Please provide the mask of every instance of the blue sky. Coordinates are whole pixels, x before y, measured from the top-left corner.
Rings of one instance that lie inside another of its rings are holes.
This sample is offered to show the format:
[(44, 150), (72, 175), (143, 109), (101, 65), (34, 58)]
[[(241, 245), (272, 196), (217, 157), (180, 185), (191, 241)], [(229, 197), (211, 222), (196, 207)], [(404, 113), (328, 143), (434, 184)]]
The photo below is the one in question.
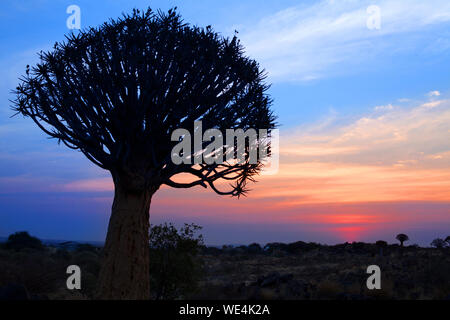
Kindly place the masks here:
[[(66, 191), (61, 194), (61, 187), (76, 180), (106, 178), (108, 174), (96, 168), (79, 154), (65, 148), (48, 139), (28, 120), (20, 117), (10, 118), (9, 99), (13, 98), (10, 92), (15, 86), (26, 65), (37, 63), (37, 51), (50, 49), (55, 41), (63, 40), (66, 33), (67, 6), (74, 4), (81, 8), (81, 27), (96, 26), (135, 7), (143, 9), (150, 5), (154, 9), (166, 10), (175, 6), (187, 22), (201, 26), (212, 25), (215, 30), (226, 36), (232, 35), (236, 29), (249, 55), (258, 60), (268, 73), (275, 112), (285, 135), (302, 130), (313, 132), (327, 128), (333, 132), (367, 117), (372, 117), (380, 110), (403, 110), (391, 115), (408, 116), (407, 112), (421, 105), (435, 101), (447, 101), (450, 91), (450, 3), (444, 0), (420, 1), (416, 0), (328, 1), (278, 1), (264, 2), (252, 0), (205, 1), (201, 0), (169, 1), (137, 1), (127, 0), (79, 1), (33, 0), (15, 1), (3, 0), (0, 5), (0, 67), (2, 71), (0, 82), (0, 237), (21, 229), (27, 229), (43, 237), (101, 240), (105, 233), (109, 203), (100, 204), (94, 199), (112, 196), (109, 190), (99, 190), (94, 198), (87, 193)], [(370, 16), (366, 9), (373, 4), (380, 8), (380, 29), (368, 29), (367, 22)], [(212, 242), (226, 241), (227, 230), (209, 221)], [(278, 226), (273, 237), (289, 234), (288, 239), (294, 238), (296, 231), (291, 233)], [(432, 154), (445, 153), (448, 146), (440, 144)], [(310, 230), (303, 230), (311, 240), (321, 238)], [(236, 242), (249, 240), (242, 233), (236, 236)], [(264, 228), (255, 233), (264, 242)], [(155, 222), (164, 221), (163, 215), (156, 214)], [(407, 145), (409, 152), (418, 146)], [(326, 241), (339, 241), (331, 236)], [(183, 219), (195, 218), (183, 215)]]

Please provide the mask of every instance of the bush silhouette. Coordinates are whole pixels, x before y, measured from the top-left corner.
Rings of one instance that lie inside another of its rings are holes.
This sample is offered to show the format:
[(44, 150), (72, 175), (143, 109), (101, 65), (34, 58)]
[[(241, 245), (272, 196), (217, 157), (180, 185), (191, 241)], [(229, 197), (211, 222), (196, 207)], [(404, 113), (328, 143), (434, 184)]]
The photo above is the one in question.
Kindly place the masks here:
[(262, 248), (259, 243), (253, 243), (251, 244), (247, 247), (248, 252), (251, 253), (261, 253), (263, 249)]
[(388, 244), (387, 242), (382, 240), (377, 240), (379, 241), (375, 241), (377, 242), (375, 243), (378, 248), (379, 246), (380, 252), (380, 256), (383, 256), (383, 252), (384, 248), (385, 248), (389, 245)]
[(186, 224), (178, 230), (174, 225), (165, 223), (161, 225), (152, 226), (150, 230), (150, 269), (151, 289), (153, 297), (158, 300), (163, 299), (173, 299), (183, 297), (192, 292), (196, 289), (201, 266), (198, 254), (203, 244), (203, 239), (202, 235), (195, 235), (202, 228), (194, 224)]
[(437, 238), (435, 239), (431, 242), (431, 246), (436, 248), (441, 249), (447, 246), (446, 241), (440, 238)]
[(23, 232), (17, 232), (9, 236), (5, 245), (5, 249), (20, 250), (26, 248), (39, 250), (43, 250), (45, 248), (44, 247), (40, 239), (37, 238), (32, 236), (27, 232), (25, 231), (21, 231)]

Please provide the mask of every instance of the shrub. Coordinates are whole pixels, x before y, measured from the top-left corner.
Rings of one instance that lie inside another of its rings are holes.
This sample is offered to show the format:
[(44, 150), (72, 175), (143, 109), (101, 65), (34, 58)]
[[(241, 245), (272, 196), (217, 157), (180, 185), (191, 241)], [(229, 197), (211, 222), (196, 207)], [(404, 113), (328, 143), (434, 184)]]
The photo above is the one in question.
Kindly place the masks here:
[(275, 250), (280, 251), (286, 251), (288, 246), (286, 244), (282, 243), (274, 242), (276, 243), (269, 243), (264, 246), (264, 251), (270, 254), (272, 254)]
[(380, 256), (383, 256), (383, 252), (384, 248), (387, 248), (388, 246), (387, 242), (382, 240), (377, 240), (379, 241), (375, 241), (377, 242), (375, 243), (378, 248), (379, 248)]
[(445, 240), (438, 238), (436, 239), (435, 239), (431, 242), (431, 246), (436, 248), (440, 249), (444, 248), (447, 244), (446, 244)]
[(7, 241), (5, 245), (5, 248), (11, 250), (20, 250), (26, 248), (39, 250), (43, 250), (45, 248), (44, 247), (41, 241), (37, 238), (30, 235), (25, 231), (21, 231), (23, 232), (17, 232), (9, 236)]
[(171, 224), (166, 223), (162, 225), (152, 226), (150, 230), (150, 286), (153, 297), (158, 300), (163, 299), (167, 300), (186, 296), (196, 290), (198, 281), (200, 276), (201, 264), (198, 254), (203, 244), (203, 236), (195, 234), (202, 228), (194, 224), (186, 224), (178, 230)]
[(96, 253), (100, 251), (98, 247), (92, 245), (87, 243), (77, 244), (76, 251), (79, 252), (86, 251)]
[(248, 252), (251, 253), (261, 253), (262, 251), (262, 250), (261, 246), (257, 243), (254, 243), (250, 244), (247, 248)]

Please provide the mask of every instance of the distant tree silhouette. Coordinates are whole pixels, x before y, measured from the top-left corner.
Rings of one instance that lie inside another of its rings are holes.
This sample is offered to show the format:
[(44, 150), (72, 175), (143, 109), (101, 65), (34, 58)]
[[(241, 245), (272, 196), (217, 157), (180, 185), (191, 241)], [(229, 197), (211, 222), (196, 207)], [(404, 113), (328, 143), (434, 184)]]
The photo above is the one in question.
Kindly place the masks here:
[(396, 238), (400, 243), (401, 247), (405, 246), (404, 245), (404, 242), (409, 240), (409, 237), (405, 234), (398, 234), (396, 237)]
[(5, 245), (7, 249), (20, 250), (26, 248), (41, 250), (44, 248), (44, 247), (40, 239), (37, 238), (32, 236), (27, 232), (25, 231), (21, 231), (23, 232), (17, 232), (9, 236)]
[(445, 247), (446, 245), (446, 241), (440, 238), (438, 238), (434, 239), (431, 243), (431, 246), (436, 248), (441, 249)]
[(380, 248), (380, 256), (383, 256), (383, 252), (384, 248), (385, 248), (389, 245), (388, 244), (387, 242), (382, 240), (377, 240), (375, 244)]
[[(149, 209), (152, 196), (163, 184), (174, 188), (209, 187), (218, 194), (238, 197), (248, 191), (247, 185), (262, 168), (262, 158), (255, 163), (248, 162), (249, 146), (245, 150), (245, 161), (219, 164), (175, 165), (171, 160), (172, 148), (180, 142), (171, 141), (171, 134), (178, 128), (194, 130), (194, 121), (201, 120), (204, 128), (247, 130), (251, 128), (272, 130), (275, 126), (275, 118), (270, 110), (271, 100), (267, 93), (264, 74), (257, 62), (245, 56), (238, 38), (222, 38), (209, 27), (205, 29), (185, 24), (175, 10), (155, 13), (149, 8), (145, 13), (135, 9), (132, 14), (68, 36), (64, 43), (56, 43), (52, 51), (40, 53), (40, 63), (31, 69), (27, 66), (26, 74), (15, 91), (14, 110), (33, 120), (40, 129), (68, 147), (80, 151), (97, 166), (110, 171), (115, 187), (114, 200), (104, 250), (104, 256), (99, 279), (98, 297), (108, 299), (149, 299)], [(182, 173), (191, 177), (190, 181), (175, 181), (174, 176)], [(217, 184), (221, 181), (228, 182), (229, 190), (220, 189)]]

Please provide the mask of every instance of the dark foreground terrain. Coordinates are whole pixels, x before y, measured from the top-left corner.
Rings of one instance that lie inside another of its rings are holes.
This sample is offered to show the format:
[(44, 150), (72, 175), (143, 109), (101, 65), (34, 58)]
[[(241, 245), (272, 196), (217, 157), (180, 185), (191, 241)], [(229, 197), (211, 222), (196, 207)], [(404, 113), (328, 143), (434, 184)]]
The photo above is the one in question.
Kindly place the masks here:
[[(235, 253), (224, 253), (213, 256), (209, 255), (204, 256), (205, 277), (201, 283), (201, 290), (195, 298), (206, 298), (211, 297), (223, 299), (235, 298), (242, 299), (347, 299), (355, 300), (364, 299), (450, 299), (450, 249), (442, 249), (409, 247), (401, 248), (397, 245), (392, 245), (383, 249), (382, 254), (377, 246), (372, 244), (356, 243), (333, 246), (312, 245), (299, 242), (291, 245), (301, 247), (288, 252), (279, 249), (259, 254)], [(368, 290), (366, 284), (368, 276), (367, 267), (375, 264), (381, 268), (381, 290)]]
[[(172, 246), (165, 245), (166, 250), (153, 246), (151, 252), (152, 295), (154, 299), (371, 299), (450, 299), (450, 248), (424, 248), (409, 246), (357, 243), (349, 243), (331, 246), (300, 242), (288, 244), (272, 243), (262, 248), (257, 243), (249, 246), (216, 248), (202, 246), (200, 238), (193, 238), (192, 233), (183, 239), (179, 237)], [(2, 244), (0, 251), (0, 299), (92, 299), (100, 264), (100, 248), (88, 244), (62, 243), (55, 245), (44, 245), (38, 241), (24, 245)], [(67, 290), (66, 285), (67, 276), (66, 271), (68, 265), (79, 265), (82, 271), (82, 290)], [(381, 290), (368, 290), (366, 286), (367, 275), (366, 270), (369, 265), (378, 265), (381, 269)]]

